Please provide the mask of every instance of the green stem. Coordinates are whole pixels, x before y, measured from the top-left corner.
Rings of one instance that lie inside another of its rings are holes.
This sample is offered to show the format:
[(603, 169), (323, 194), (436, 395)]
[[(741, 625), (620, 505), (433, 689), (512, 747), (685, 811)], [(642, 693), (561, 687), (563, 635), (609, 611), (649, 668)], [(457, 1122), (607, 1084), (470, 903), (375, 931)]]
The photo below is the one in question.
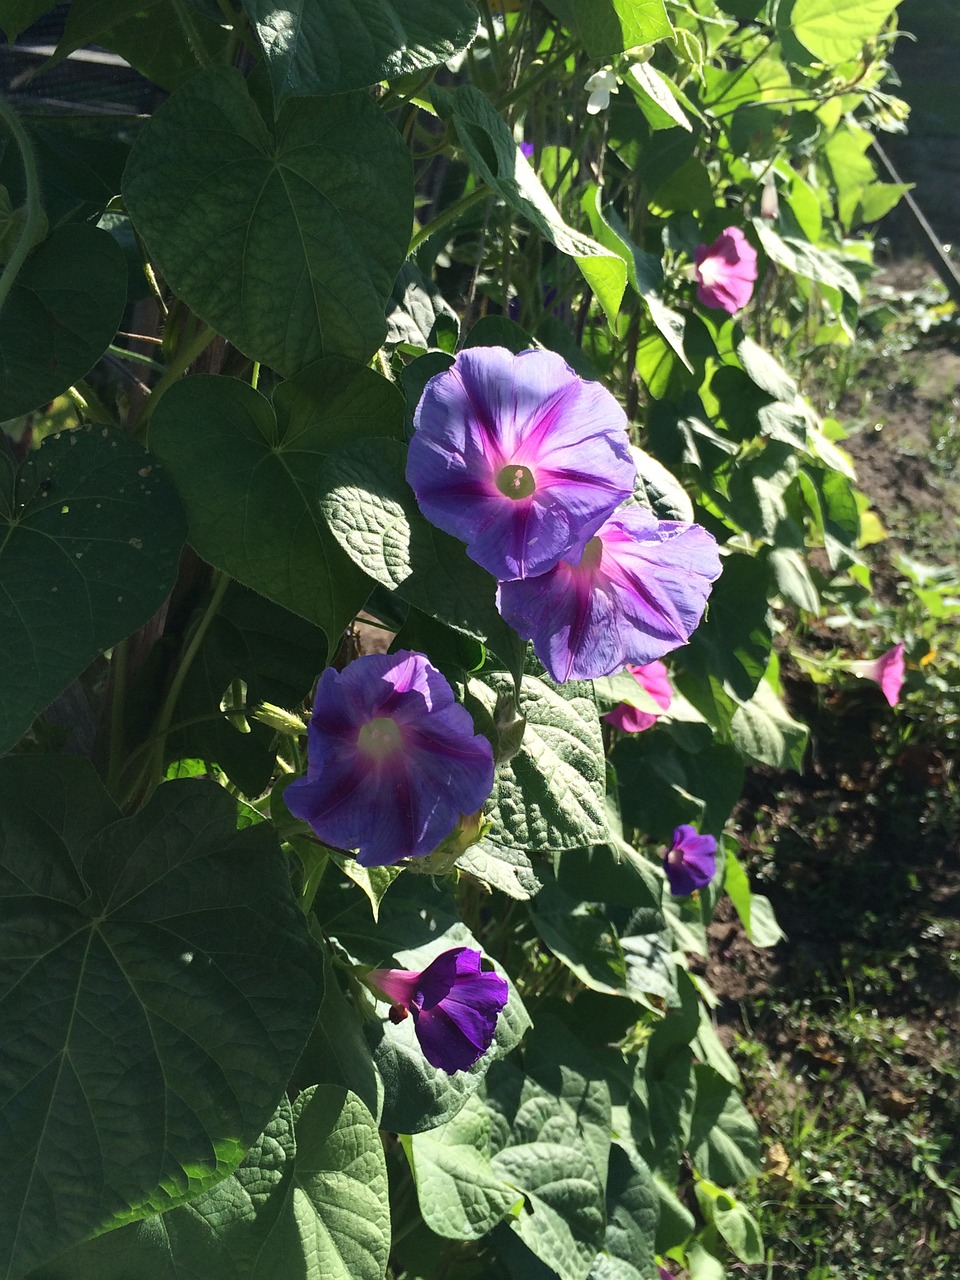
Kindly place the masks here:
[(3, 307), (19, 272), (30, 250), (41, 237), (43, 214), (40, 199), (39, 182), (34, 151), (27, 133), (17, 116), (4, 100), (0, 97), (0, 120), (12, 134), (18, 148), (24, 173), (26, 196), (26, 217), (13, 251), (0, 276), (0, 312)]
[(457, 218), (468, 209), (492, 193), (485, 187), (481, 186), (456, 201), (445, 209), (430, 222), (420, 228), (413, 236), (408, 251), (408, 256), (412, 255), (422, 243), (432, 235), (441, 227)]
[(185, 344), (177, 353), (153, 388), (133, 428), (133, 434), (138, 437), (144, 433), (158, 401), (171, 384), (179, 379), (213, 340), (217, 336), (216, 331), (208, 326), (203, 326), (191, 341)]
[(192, 17), (187, 8), (184, 0), (172, 0), (172, 4), (185, 38), (188, 47), (201, 68), (208, 68), (211, 64), (211, 60), (195, 25)]
[(144, 769), (137, 777), (125, 798), (129, 800), (135, 798), (142, 785), (146, 795), (152, 790), (158, 781), (162, 769), (165, 741), (171, 727), (174, 712), (188, 674), (199, 652), (210, 626), (215, 618), (231, 580), (230, 576), (218, 570), (213, 592), (205, 610), (186, 647), (157, 719), (154, 736), (157, 740)]
[(124, 764), (124, 706), (128, 667), (128, 638), (116, 645), (111, 656), (110, 672), (111, 690), (111, 737), (109, 747), (107, 774), (107, 790), (113, 795), (118, 785)]

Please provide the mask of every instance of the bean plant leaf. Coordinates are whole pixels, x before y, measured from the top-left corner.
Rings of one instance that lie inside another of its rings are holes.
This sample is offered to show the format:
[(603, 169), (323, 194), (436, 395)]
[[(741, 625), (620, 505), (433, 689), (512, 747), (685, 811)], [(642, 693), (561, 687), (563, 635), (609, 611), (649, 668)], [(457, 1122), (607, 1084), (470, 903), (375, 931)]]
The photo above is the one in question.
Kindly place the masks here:
[(830, 0), (796, 0), (789, 12), (790, 25), (797, 39), (819, 60), (827, 64), (837, 64), (859, 56), (865, 43), (875, 39), (896, 7), (899, 0), (858, 0), (855, 5), (837, 5)]
[[(558, 686), (536, 677), (525, 675), (519, 698), (519, 714), (527, 721), (518, 752), (497, 770), (490, 812), (494, 825), (484, 840), (491, 845), (530, 852), (579, 848), (605, 840), (607, 833), (605, 806), (605, 766), (600, 728), (595, 702), (579, 693), (577, 684)], [(470, 681), (468, 703), (492, 720), (498, 700), (511, 696), (511, 685), (504, 673), (492, 673)]]
[(498, 613), (495, 602), (496, 584), (491, 575), (468, 557), (462, 543), (430, 525), (422, 515), (404, 475), (406, 451), (397, 441), (359, 441), (330, 459), (324, 473), (324, 493), (319, 505), (333, 535), (357, 567), (378, 583), (393, 590), (408, 603), (451, 627), (488, 643), (519, 677), (523, 646)]
[(610, 1161), (606, 1198), (607, 1223), (603, 1249), (598, 1255), (589, 1274), (589, 1280), (648, 1280), (655, 1272), (654, 1252), (659, 1213), (657, 1191), (650, 1171), (630, 1142), (615, 1141), (610, 1147)]
[(696, 1099), (692, 1115), (689, 1138), (689, 1150), (695, 1166), (702, 1175), (721, 1185), (732, 1185), (756, 1176), (760, 1169), (760, 1139), (757, 1127), (733, 1086), (708, 1065), (697, 1065), (694, 1069), (696, 1081)]
[(512, 1210), (520, 1198), (517, 1191), (494, 1172), (490, 1163), (491, 1118), (483, 1103), (475, 1096), (468, 1099), (459, 1113), (445, 1124), (403, 1140), (415, 1177), (421, 1213), (430, 1229), (444, 1238), (466, 1240), (477, 1239), (488, 1232)]
[(118, 329), (127, 297), (127, 268), (121, 249), (107, 232), (83, 224), (59, 227), (31, 253), (17, 277), (0, 315), (0, 420), (11, 419), (43, 405), (84, 377), (105, 351)]
[(1, 889), (7, 946), (0, 985), (0, 1029), (5, 1047), (0, 1072), (0, 1108), (10, 1156), (0, 1172), (0, 1275), (16, 1277), (94, 1233), (148, 1216), (198, 1195), (234, 1169), (271, 1116), (312, 1025), (321, 991), (319, 956), (293, 895), (275, 834), (266, 823), (237, 830), (236, 804), (220, 787), (200, 780), (166, 783), (137, 816), (123, 820), (106, 796), (92, 768), (79, 762), (30, 756), (0, 761)]
[(382, 1145), (372, 1116), (354, 1094), (338, 1086), (324, 1085), (301, 1092), (294, 1104), (283, 1098), (274, 1116), (235, 1172), (209, 1192), (148, 1222), (133, 1224), (90, 1241), (29, 1278), (35, 1280), (190, 1280), (269, 1280), (293, 1266), (304, 1280), (383, 1280), (389, 1241), (386, 1171)]
[(561, 19), (568, 28), (579, 36), (591, 58), (604, 59), (638, 46), (669, 37), (673, 31), (662, 0), (546, 0), (546, 6)]
[(139, 134), (124, 174), (123, 193), (128, 213), (173, 290), (207, 323), (221, 332), (245, 354), (289, 376), (323, 355), (343, 354), (365, 362), (384, 340), (384, 310), (408, 247), (412, 216), (411, 160), (397, 132), (367, 93), (289, 101), (274, 124), (264, 123), (239, 72), (221, 67), (198, 74), (169, 98)]
[(626, 267), (620, 256), (564, 222), (535, 172), (517, 146), (508, 127), (483, 93), (468, 84), (448, 93), (434, 89), (434, 102), (440, 115), (452, 121), (471, 166), (479, 177), (508, 204), (527, 219), (558, 250), (573, 257), (611, 322), (615, 321), (626, 285)]
[(524, 1194), (524, 1210), (501, 1226), (494, 1238), (513, 1275), (537, 1274), (531, 1263), (531, 1253), (561, 1280), (585, 1280), (604, 1238), (604, 1189), (576, 1119), (560, 1099), (508, 1061), (492, 1067), (486, 1087), (486, 1101), (493, 1118), (491, 1134), (491, 1165), (494, 1173)]
[(484, 884), (499, 891), (516, 900), (527, 900), (535, 896), (541, 887), (541, 881), (533, 870), (530, 859), (523, 850), (480, 842), (470, 846), (458, 860), (457, 866)]
[(320, 512), (325, 461), (344, 442), (366, 434), (383, 435), (402, 432), (403, 403), (395, 388), (373, 371), (338, 358), (321, 361), (275, 390), (272, 403), (240, 380), (199, 374), (172, 386), (159, 403), (150, 428), (151, 445), (167, 463), (184, 500), (189, 520), (189, 540), (206, 560), (277, 603), (322, 627), (332, 646), (360, 608), (373, 585), (333, 538)]
[(87, 427), (49, 437), (23, 464), (16, 476), (5, 456), (0, 455), (0, 664), (4, 673), (0, 688), (0, 752), (10, 749), (45, 707), (99, 654), (146, 622), (162, 603), (175, 581), (186, 526), (179, 500), (159, 462), (128, 436), (110, 428)]
[(418, 72), (446, 61), (468, 46), (477, 33), (477, 9), (467, 0), (326, 0), (321, 6), (308, 0), (243, 0), (243, 7), (250, 16), (262, 44), (277, 100), (291, 94), (338, 94), (410, 72)]

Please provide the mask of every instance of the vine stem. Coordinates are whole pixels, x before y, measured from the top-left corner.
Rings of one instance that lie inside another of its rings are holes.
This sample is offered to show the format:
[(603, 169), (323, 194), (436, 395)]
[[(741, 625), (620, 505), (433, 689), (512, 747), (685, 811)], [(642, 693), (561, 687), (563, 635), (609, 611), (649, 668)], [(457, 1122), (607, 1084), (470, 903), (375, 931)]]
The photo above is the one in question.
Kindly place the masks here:
[(164, 744), (172, 723), (175, 708), (192, 665), (198, 654), (211, 624), (215, 618), (231, 580), (229, 575), (221, 571), (217, 571), (213, 592), (202, 617), (193, 633), (181, 659), (157, 719), (154, 736), (157, 740), (156, 746), (150, 754), (145, 768), (137, 777), (124, 799), (131, 800), (140, 788), (139, 784), (144, 780), (147, 790), (151, 790), (162, 767)]
[(480, 187), (459, 199), (445, 209), (430, 222), (421, 227), (412, 237), (408, 251), (408, 256), (412, 255), (420, 245), (442, 226), (458, 217), (474, 204), (489, 196), (491, 192), (485, 187)]
[(192, 340), (184, 345), (175, 355), (155, 385), (142, 409), (133, 429), (133, 433), (138, 439), (143, 435), (155, 408), (161, 397), (171, 384), (180, 378), (217, 335), (216, 330), (208, 326), (203, 326)]
[(211, 60), (203, 44), (201, 37), (183, 0), (172, 0), (173, 7), (187, 43), (191, 52), (201, 68), (208, 68), (211, 64)]
[(19, 151), (25, 179), (26, 201), (26, 217), (13, 251), (0, 276), (0, 312), (6, 302), (12, 287), (31, 249), (39, 238), (43, 215), (41, 206), (38, 174), (34, 152), (28, 134), (12, 108), (0, 96), (0, 119), (13, 136)]

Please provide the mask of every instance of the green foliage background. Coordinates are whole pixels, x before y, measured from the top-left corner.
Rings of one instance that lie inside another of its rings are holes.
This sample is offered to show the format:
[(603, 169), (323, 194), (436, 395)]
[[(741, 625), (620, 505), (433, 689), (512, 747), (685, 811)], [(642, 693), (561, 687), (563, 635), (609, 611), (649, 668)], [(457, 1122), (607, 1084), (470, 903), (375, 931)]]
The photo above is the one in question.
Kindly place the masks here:
[[(1, 1274), (9, 1280), (163, 1276), (463, 1280), (505, 1272), (518, 1280), (654, 1280), (658, 1258), (715, 1280), (729, 1260), (759, 1264), (765, 1246), (736, 1188), (759, 1170), (759, 1139), (710, 1016), (712, 993), (690, 967), (725, 889), (758, 946), (780, 936), (767, 899), (753, 894), (724, 828), (750, 763), (799, 768), (807, 733), (782, 702), (775, 638), (838, 578), (869, 588), (859, 549), (862, 507), (836, 423), (820, 421), (788, 370), (851, 341), (872, 250), (865, 233), (903, 191), (875, 178), (870, 130), (901, 127), (903, 106), (884, 88), (895, 0), (479, 0), (298, 0), (280, 5), (251, 0), (73, 1), (53, 64), (92, 41), (120, 54), (158, 88), (156, 111), (100, 127), (13, 96), (0, 102), (0, 413), (11, 445), (0, 456), (0, 749), (0, 976)], [(616, 679), (556, 687), (495, 611), (493, 580), (422, 517), (402, 476), (412, 413), (424, 384), (461, 345), (531, 346), (549, 347), (622, 398), (636, 439), (644, 500), (662, 518), (697, 518), (722, 542), (725, 563), (703, 626), (670, 664), (678, 696), (651, 731), (614, 743), (598, 717), (625, 696)], [(441, 668), (502, 760), (480, 839), (419, 867), (366, 871), (290, 819), (282, 783), (303, 766), (300, 712), (360, 611)], [(353, 976), (355, 964), (424, 967), (440, 950), (478, 946), (511, 982), (493, 1048), (472, 1070), (447, 1077), (425, 1063), (410, 1026), (382, 1019)], [(733, 318), (695, 302), (690, 267), (696, 245), (738, 224), (760, 252), (761, 280), (751, 309)], [(713, 885), (683, 902), (669, 897), (656, 851), (682, 821), (718, 836), (724, 855)], [(0, 26), (10, 41), (48, 10), (45, 0), (4, 0)], [(606, 63), (619, 79), (609, 108), (589, 115), (584, 81)], [(42, 439), (44, 406), (67, 395), (78, 425)], [(135, 362), (132, 384), (112, 375), (117, 359)], [(144, 355), (130, 331), (156, 339)]]

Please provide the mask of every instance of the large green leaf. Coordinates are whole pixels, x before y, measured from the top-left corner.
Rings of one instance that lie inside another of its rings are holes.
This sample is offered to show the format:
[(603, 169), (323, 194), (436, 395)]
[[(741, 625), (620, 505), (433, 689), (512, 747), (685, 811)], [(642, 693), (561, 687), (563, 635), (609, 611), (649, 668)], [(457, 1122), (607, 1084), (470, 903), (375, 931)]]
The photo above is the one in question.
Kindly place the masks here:
[(108, 233), (83, 224), (58, 228), (31, 253), (20, 272), (0, 315), (0, 420), (11, 419), (44, 404), (85, 376), (104, 352), (120, 324), (127, 295), (127, 270), (122, 251)]
[(590, 1272), (589, 1280), (650, 1280), (655, 1271), (654, 1248), (659, 1215), (657, 1191), (650, 1171), (631, 1144), (615, 1141), (610, 1148), (610, 1162), (606, 1200), (607, 1223), (603, 1249), (596, 1259)]
[(123, 194), (131, 218), (174, 291), (200, 316), (250, 357), (291, 375), (324, 354), (340, 353), (365, 361), (383, 341), (385, 305), (407, 251), (412, 220), (411, 159), (397, 132), (367, 93), (288, 102), (274, 125), (266, 125), (238, 72), (223, 67), (194, 76), (159, 109), (137, 138), (124, 177)]
[(288, 1275), (307, 1280), (381, 1280), (385, 1273), (389, 1240), (386, 1168), (379, 1134), (372, 1116), (352, 1092), (328, 1084), (304, 1091), (292, 1105), (285, 1097), (268, 1125), (236, 1171), (212, 1190), (162, 1216), (106, 1234), (74, 1250), (30, 1276), (30, 1280), (214, 1280), (269, 1280)]
[(547, 7), (559, 17), (571, 31), (580, 37), (591, 58), (605, 59), (631, 48), (669, 37), (673, 31), (662, 0), (546, 0)]
[(372, 371), (336, 357), (320, 362), (275, 390), (272, 403), (240, 380), (214, 376), (195, 376), (172, 386), (159, 403), (150, 428), (150, 444), (170, 468), (188, 512), (189, 540), (205, 559), (272, 600), (322, 627), (332, 647), (368, 596), (372, 583), (350, 560), (330, 532), (320, 510), (325, 459), (347, 441), (366, 434), (387, 435), (402, 431), (403, 403), (390, 383)]
[(573, 257), (588, 284), (593, 290), (611, 323), (615, 320), (625, 288), (627, 271), (622, 257), (564, 222), (532, 167), (520, 151), (508, 127), (485, 95), (471, 86), (462, 86), (450, 93), (434, 90), (434, 101), (440, 115), (452, 122), (471, 166), (480, 179), (534, 226), (536, 230), (560, 251)]
[[(495, 1238), (499, 1252), (515, 1277), (539, 1274), (531, 1254), (561, 1280), (585, 1280), (604, 1238), (604, 1186), (585, 1141), (580, 1116), (555, 1093), (556, 1080), (547, 1088), (509, 1062), (496, 1064), (489, 1074), (486, 1091), (488, 1107), (492, 1114), (491, 1163), (494, 1173), (524, 1194), (524, 1210), (499, 1227)], [(609, 1142), (609, 1116), (607, 1112), (607, 1138)]]
[(0, 1171), (0, 1275), (15, 1278), (96, 1232), (133, 1221), (195, 1196), (233, 1170), (270, 1118), (313, 1023), (321, 987), (318, 953), (294, 899), (276, 837), (267, 823), (236, 831), (236, 803), (213, 783), (194, 780), (164, 784), (139, 815), (121, 820), (87, 762), (31, 756), (0, 761), (0, 888), (6, 943), (2, 960), (0, 1099), (6, 1158)]
[(731, 723), (731, 733), (734, 743), (745, 758), (774, 768), (801, 771), (809, 734), (807, 726), (793, 719), (783, 702), (766, 680), (762, 680), (751, 698), (738, 706)]
[(477, 12), (469, 0), (325, 0), (321, 5), (307, 0), (242, 0), (243, 7), (252, 19), (265, 52), (271, 79), (278, 100), (289, 94), (337, 94), (410, 72), (417, 72), (446, 61), (470, 44), (477, 30)]
[[(574, 685), (557, 686), (546, 680), (525, 675), (519, 697), (519, 712), (526, 722), (518, 752), (497, 769), (491, 813), (494, 826), (485, 838), (491, 845), (528, 852), (580, 848), (605, 840), (607, 833), (605, 806), (605, 766), (600, 725), (595, 704)], [(484, 711), (492, 724), (497, 705), (510, 697), (512, 688), (504, 673), (492, 673), (470, 681), (468, 703)]]
[(732, 1185), (757, 1175), (760, 1168), (760, 1136), (756, 1125), (734, 1087), (709, 1065), (699, 1064), (694, 1068), (696, 1081), (696, 1098), (689, 1135), (689, 1151), (698, 1172), (719, 1184)]
[(767, 603), (770, 569), (763, 558), (735, 554), (725, 557), (721, 578), (714, 584), (706, 617), (692, 637), (687, 653), (689, 666), (704, 676), (709, 675), (728, 682), (739, 699), (746, 701), (752, 696), (766, 669), (771, 643)]
[(458, 1115), (443, 1125), (403, 1140), (416, 1180), (419, 1203), (424, 1221), (436, 1234), (449, 1239), (472, 1240), (484, 1235), (509, 1213), (518, 1200), (518, 1193), (493, 1171), (490, 1162), (491, 1117), (483, 1104), (476, 1096), (469, 1098)]
[(858, 0), (854, 3), (837, 4), (834, 0), (795, 0), (789, 13), (790, 25), (797, 39), (818, 59), (829, 64), (840, 63), (859, 56), (865, 43), (877, 38), (900, 0)]
[(174, 585), (185, 528), (178, 498), (157, 460), (127, 436), (110, 428), (88, 427), (50, 437), (25, 461), (15, 479), (6, 456), (0, 455), (0, 661), (0, 751), (9, 750), (33, 720), (97, 655), (147, 621)]
[(518, 676), (523, 646), (497, 612), (495, 600), (496, 583), (489, 573), (467, 557), (463, 544), (429, 524), (418, 509), (413, 493), (405, 479), (406, 449), (396, 441), (360, 441), (331, 458), (324, 472), (324, 494), (319, 505), (333, 534), (353, 562), (378, 583), (393, 590), (408, 603), (449, 626), (489, 644)]

